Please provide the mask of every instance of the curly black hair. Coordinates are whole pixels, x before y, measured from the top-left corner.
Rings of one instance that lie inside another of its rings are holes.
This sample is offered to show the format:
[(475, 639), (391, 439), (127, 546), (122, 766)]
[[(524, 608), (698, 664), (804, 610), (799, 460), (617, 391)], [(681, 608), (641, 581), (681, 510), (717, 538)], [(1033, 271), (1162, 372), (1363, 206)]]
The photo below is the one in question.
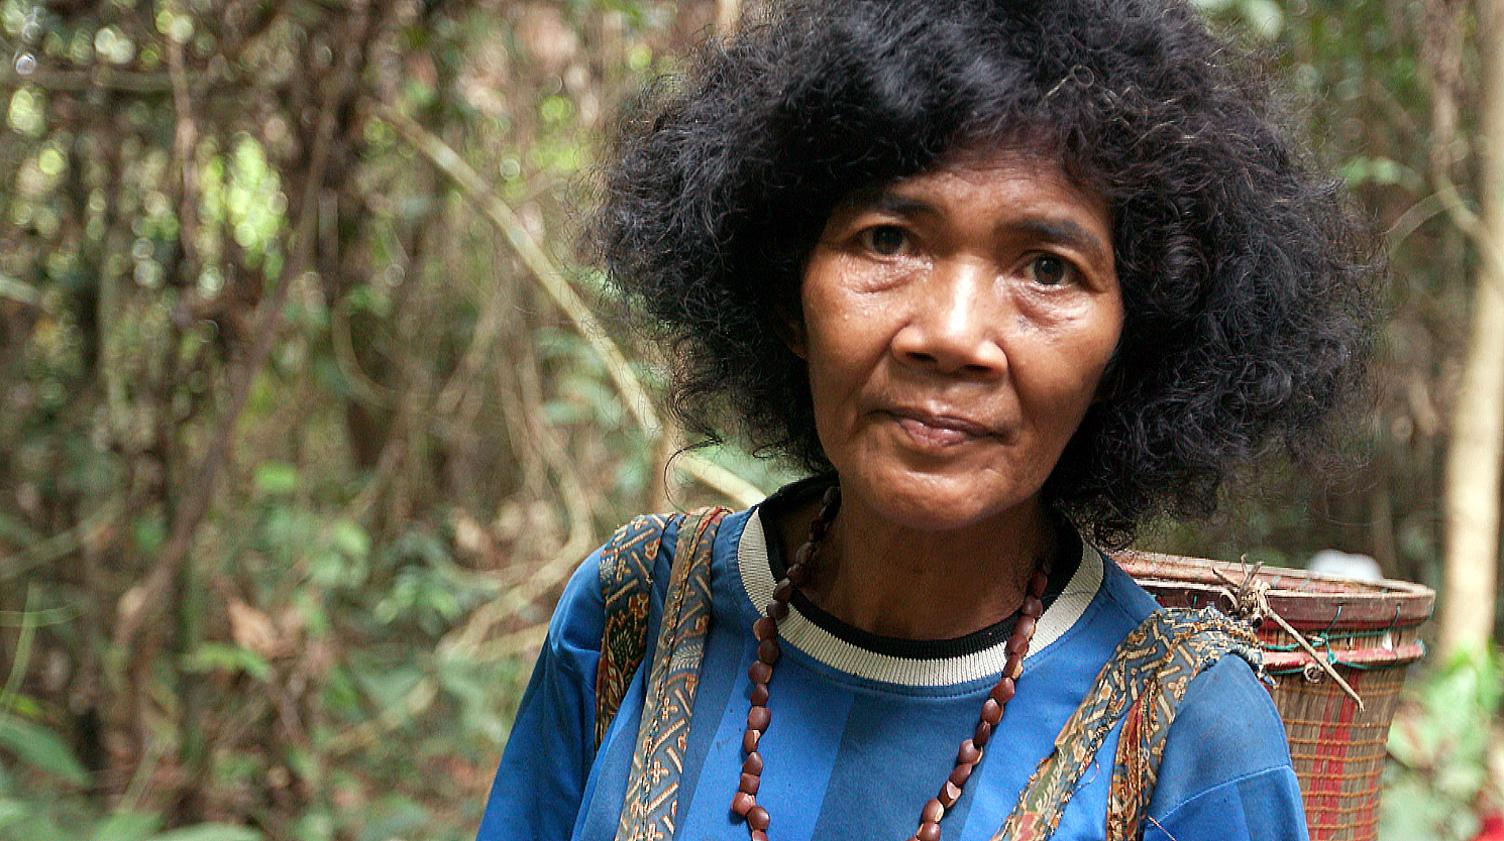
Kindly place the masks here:
[(829, 469), (815, 431), (806, 366), (779, 338), (778, 314), (797, 316), (802, 265), (837, 202), (854, 190), (924, 171), (958, 148), (1021, 147), (1058, 156), (1070, 177), (1107, 197), (1113, 216), (1113, 247), (1126, 310), (1123, 335), (1101, 393), (1044, 486), (1045, 496), (1105, 546), (1122, 546), (1154, 515), (1208, 515), (1231, 471), (1276, 444), (1300, 457), (1359, 383), (1372, 338), (1377, 264), (1371, 238), (1349, 210), (1339, 186), (1294, 141), (1260, 64), (1211, 31), (1189, 3), (1178, 0), (792, 0), (774, 5), (725, 40), (710, 40), (680, 78), (659, 81), (632, 107), (607, 157), (602, 200), (589, 235), (614, 285), (671, 353), (670, 407), (688, 430), (712, 441), (731, 434), (760, 454), (785, 456), (812, 470)]

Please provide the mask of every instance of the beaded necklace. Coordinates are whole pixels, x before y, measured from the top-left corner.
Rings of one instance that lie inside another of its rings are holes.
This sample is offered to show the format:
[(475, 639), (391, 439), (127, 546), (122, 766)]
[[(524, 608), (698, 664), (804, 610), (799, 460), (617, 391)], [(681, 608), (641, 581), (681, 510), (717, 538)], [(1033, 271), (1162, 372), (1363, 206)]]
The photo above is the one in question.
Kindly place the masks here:
[[(778, 581), (762, 616), (753, 625), (753, 634), (758, 641), (757, 660), (748, 671), (752, 689), (742, 747), (745, 757), (737, 793), (732, 797), (731, 812), (747, 823), (751, 841), (768, 841), (767, 832), (772, 819), (767, 809), (755, 801), (764, 764), (758, 749), (759, 740), (770, 724), (771, 713), (767, 706), (770, 680), (781, 652), (778, 640), (779, 623), (789, 615), (789, 603), (796, 588), (808, 583), (817, 554), (840, 505), (839, 485), (825, 491), (819, 512), (811, 524), (809, 540), (799, 546), (782, 579)], [(1048, 571), (1043, 564), (1030, 577), (1022, 607), (1005, 649), (1007, 658), (1001, 675), (981, 707), (978, 724), (972, 736), (961, 742), (953, 769), (935, 796), (921, 808), (918, 827), (908, 841), (940, 841), (940, 821), (957, 800), (1002, 717), (1005, 706), (1016, 694), (1016, 682), (1022, 671), (1022, 664), (1043, 609), (1043, 596), (1049, 580)]]

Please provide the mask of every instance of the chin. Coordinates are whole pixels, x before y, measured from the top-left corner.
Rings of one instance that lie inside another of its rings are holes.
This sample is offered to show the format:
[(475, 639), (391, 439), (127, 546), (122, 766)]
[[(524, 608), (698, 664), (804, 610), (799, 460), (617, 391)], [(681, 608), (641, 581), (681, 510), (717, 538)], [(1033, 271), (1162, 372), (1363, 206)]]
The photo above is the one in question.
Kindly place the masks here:
[(970, 478), (899, 471), (885, 471), (875, 474), (859, 470), (841, 473), (843, 494), (856, 494), (873, 511), (895, 525), (917, 531), (940, 532), (966, 528), (997, 517), (1033, 499), (1038, 493), (1014, 488), (978, 488)]

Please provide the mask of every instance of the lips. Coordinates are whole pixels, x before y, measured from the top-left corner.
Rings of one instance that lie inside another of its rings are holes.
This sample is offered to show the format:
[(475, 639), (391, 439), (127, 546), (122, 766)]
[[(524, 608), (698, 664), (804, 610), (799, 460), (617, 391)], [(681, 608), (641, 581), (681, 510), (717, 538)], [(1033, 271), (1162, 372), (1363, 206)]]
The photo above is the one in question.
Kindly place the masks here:
[(903, 431), (916, 443), (926, 447), (946, 447), (995, 436), (996, 432), (985, 424), (964, 417), (909, 408), (887, 409), (886, 414), (892, 416)]

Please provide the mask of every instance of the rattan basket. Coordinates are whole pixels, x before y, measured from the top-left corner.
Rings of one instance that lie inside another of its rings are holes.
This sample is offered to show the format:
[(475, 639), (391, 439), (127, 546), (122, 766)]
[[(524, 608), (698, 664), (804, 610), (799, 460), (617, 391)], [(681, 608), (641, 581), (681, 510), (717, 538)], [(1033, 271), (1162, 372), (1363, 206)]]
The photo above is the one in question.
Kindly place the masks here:
[[(1376, 838), (1381, 775), (1386, 755), (1386, 742), (1408, 666), (1422, 657), (1425, 649), (1417, 633), (1432, 613), (1435, 592), (1421, 585), (1396, 581), (1365, 582), (1281, 568), (1264, 568), (1256, 577), (1269, 585), (1268, 605), (1307, 639), (1364, 700), (1363, 711), (1275, 621), (1264, 621), (1259, 630), (1267, 673), (1275, 679), (1274, 700), (1286, 726), (1291, 754), (1303, 793), (1311, 840), (1372, 841)], [(1213, 604), (1228, 611), (1233, 597), (1214, 569), (1239, 582), (1245, 573), (1239, 564), (1129, 551), (1116, 557), (1120, 565), (1165, 606), (1196, 607)]]

